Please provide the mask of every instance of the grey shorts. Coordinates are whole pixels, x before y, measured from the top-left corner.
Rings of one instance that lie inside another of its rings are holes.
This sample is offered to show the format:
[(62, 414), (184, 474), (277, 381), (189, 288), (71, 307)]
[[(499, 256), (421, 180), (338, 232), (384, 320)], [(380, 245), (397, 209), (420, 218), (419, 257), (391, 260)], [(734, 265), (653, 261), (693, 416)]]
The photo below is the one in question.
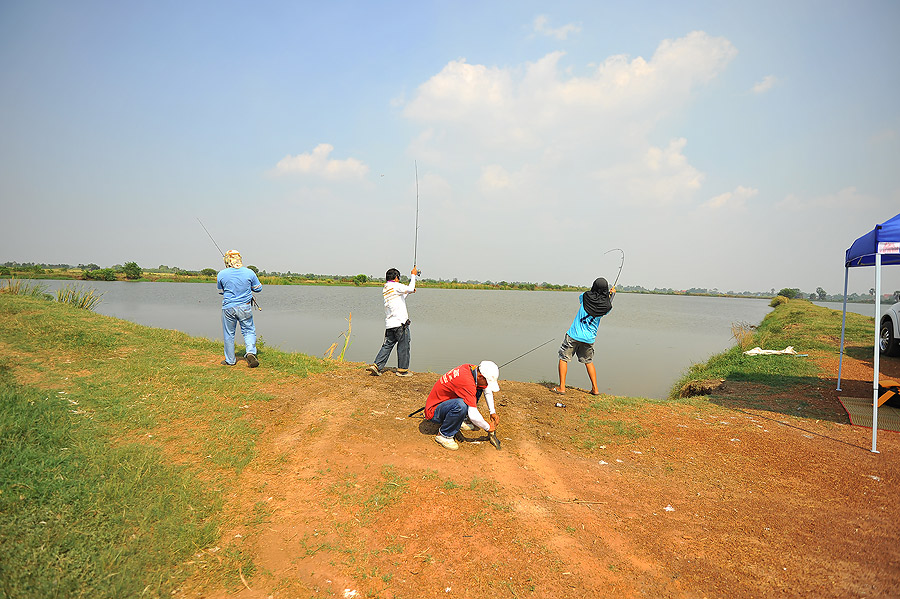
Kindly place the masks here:
[(568, 362), (573, 356), (577, 355), (579, 362), (586, 364), (592, 363), (594, 352), (593, 344), (584, 343), (571, 338), (567, 333), (559, 351), (559, 359), (563, 361)]

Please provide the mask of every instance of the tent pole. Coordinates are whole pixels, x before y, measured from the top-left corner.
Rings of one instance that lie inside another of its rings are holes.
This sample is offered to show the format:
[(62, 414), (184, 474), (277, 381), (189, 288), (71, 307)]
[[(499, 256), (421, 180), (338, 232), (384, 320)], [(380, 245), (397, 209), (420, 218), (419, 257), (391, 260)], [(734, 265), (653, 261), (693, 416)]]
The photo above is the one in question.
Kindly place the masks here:
[(878, 414), (878, 398), (880, 366), (880, 308), (881, 286), (881, 266), (882, 262), (881, 255), (876, 248), (875, 261), (875, 332), (873, 388), (873, 420), (872, 453), (879, 453), (876, 448), (877, 442)]
[(844, 348), (845, 328), (846, 316), (847, 296), (848, 284), (849, 266), (845, 266), (845, 281), (844, 288), (843, 311), (840, 343), (839, 366), (836, 391), (841, 391), (842, 360), (843, 360)]

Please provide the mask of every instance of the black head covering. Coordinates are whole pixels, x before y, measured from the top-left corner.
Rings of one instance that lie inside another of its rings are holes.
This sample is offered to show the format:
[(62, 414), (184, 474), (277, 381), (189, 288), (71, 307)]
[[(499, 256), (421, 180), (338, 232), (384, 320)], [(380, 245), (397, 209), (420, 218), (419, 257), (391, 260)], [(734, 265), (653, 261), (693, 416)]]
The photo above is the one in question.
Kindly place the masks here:
[(583, 294), (583, 305), (588, 315), (592, 317), (601, 317), (608, 313), (612, 308), (608, 281), (601, 277), (594, 280), (591, 290)]

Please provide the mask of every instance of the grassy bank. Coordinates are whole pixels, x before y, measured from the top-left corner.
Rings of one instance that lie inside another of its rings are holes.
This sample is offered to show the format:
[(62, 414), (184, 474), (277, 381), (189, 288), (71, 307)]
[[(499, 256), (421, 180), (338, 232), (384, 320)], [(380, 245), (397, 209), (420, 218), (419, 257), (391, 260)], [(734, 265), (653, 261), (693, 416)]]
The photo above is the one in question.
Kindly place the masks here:
[[(694, 365), (673, 385), (670, 396), (677, 397), (683, 386), (692, 381), (723, 379), (727, 381), (750, 381), (764, 384), (774, 389), (783, 389), (802, 379), (820, 376), (821, 371), (810, 358), (836, 355), (840, 341), (842, 313), (828, 308), (817, 306), (806, 300), (794, 299), (777, 306), (750, 335), (727, 351), (713, 356), (707, 362)], [(847, 312), (845, 338), (847, 345), (873, 343), (874, 318)], [(744, 356), (743, 351), (756, 347), (781, 350), (790, 345), (799, 353), (810, 356)]]
[[(228, 490), (231, 478), (250, 462), (262, 424), (245, 418), (243, 406), (268, 399), (246, 370), (210, 368), (211, 355), (218, 366), (221, 344), (171, 331), (144, 327), (43, 298), (0, 293), (0, 345), (6, 358), (0, 364), (0, 597), (113, 597), (166, 595), (199, 564), (191, 557), (218, 539), (220, 498)], [(299, 377), (328, 367), (318, 359), (261, 348), (268, 369), (285, 376)], [(240, 555), (223, 555), (203, 567), (212, 578), (241, 561)]]
[[(6, 359), (0, 362), (0, 597), (129, 597), (170, 595), (189, 576), (240, 588), (239, 574), (252, 579), (254, 559), (234, 547), (217, 548), (223, 526), (222, 498), (234, 492), (235, 479), (254, 459), (266, 422), (248, 417), (248, 408), (272, 400), (264, 389), (299, 381), (308, 374), (328, 369), (328, 363), (304, 355), (259, 348), (265, 369), (221, 368), (221, 343), (110, 318), (38, 296), (0, 293), (0, 346)], [(799, 299), (778, 306), (754, 332), (750, 345), (779, 349), (792, 344), (800, 353), (834, 355), (840, 332), (840, 314)], [(647, 433), (653, 422), (619, 417), (662, 402), (605, 396), (591, 401), (574, 420), (565, 420), (565, 411), (552, 412), (567, 432), (565, 447), (589, 452), (620, 439), (633, 440)], [(799, 357), (747, 357), (738, 346), (691, 369), (675, 387), (689, 380), (713, 378), (758, 382), (779, 388), (819, 374), (811, 359)], [(408, 471), (382, 469), (371, 505), (384, 508), (398, 492), (406, 492)], [(873, 336), (871, 318), (848, 313), (848, 341), (862, 345)], [(254, 504), (251, 524), (267, 521), (269, 506)], [(363, 519), (376, 507), (354, 510), (354, 517)], [(355, 423), (370, 417), (361, 410), (348, 417)], [(304, 428), (307, 439), (319, 428)], [(351, 483), (352, 493), (364, 493)]]

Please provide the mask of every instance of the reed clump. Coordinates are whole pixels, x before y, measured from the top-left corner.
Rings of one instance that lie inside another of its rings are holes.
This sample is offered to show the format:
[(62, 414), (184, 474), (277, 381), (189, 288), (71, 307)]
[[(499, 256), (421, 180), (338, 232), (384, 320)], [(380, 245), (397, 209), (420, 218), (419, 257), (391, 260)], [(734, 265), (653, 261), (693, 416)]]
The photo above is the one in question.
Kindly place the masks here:
[(93, 310), (96, 305), (100, 303), (103, 292), (99, 293), (94, 289), (84, 289), (84, 287), (67, 285), (67, 287), (57, 290), (57, 301), (61, 303), (65, 303), (81, 309)]
[(732, 336), (736, 341), (741, 350), (746, 350), (752, 347), (754, 342), (754, 334), (757, 327), (746, 322), (742, 321), (731, 323)]
[(344, 341), (342, 349), (337, 359), (337, 360), (343, 362), (346, 350), (349, 348), (352, 329), (352, 311), (347, 318), (348, 326), (347, 330), (343, 332), (339, 335), (338, 341), (334, 342), (326, 351), (323, 358), (329, 359), (333, 359), (333, 354), (337, 347), (340, 337), (344, 337)]
[(46, 291), (46, 285), (34, 283), (12, 277), (4, 282), (0, 289), (0, 293), (8, 293), (12, 295), (18, 295), (36, 297), (47, 299), (53, 299)]

